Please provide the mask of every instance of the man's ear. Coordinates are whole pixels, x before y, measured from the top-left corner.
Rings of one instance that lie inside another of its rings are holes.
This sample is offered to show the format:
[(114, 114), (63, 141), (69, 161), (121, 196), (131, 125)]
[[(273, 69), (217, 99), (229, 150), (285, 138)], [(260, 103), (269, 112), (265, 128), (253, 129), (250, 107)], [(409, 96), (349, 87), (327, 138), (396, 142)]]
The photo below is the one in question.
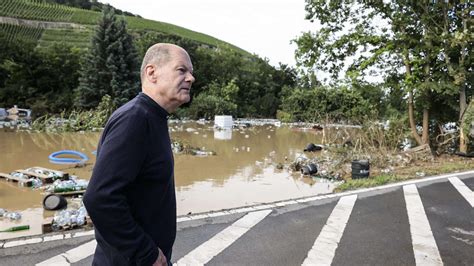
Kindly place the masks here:
[(155, 83), (157, 82), (157, 74), (155, 65), (149, 64), (145, 66), (145, 78), (149, 80), (150, 82)]

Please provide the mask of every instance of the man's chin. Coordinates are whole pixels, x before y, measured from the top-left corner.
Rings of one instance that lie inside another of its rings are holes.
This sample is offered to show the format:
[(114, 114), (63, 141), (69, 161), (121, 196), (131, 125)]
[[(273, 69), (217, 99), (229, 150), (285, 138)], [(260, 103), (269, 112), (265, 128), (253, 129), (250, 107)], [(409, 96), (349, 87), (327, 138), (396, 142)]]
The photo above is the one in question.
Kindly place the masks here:
[(186, 95), (188, 96), (181, 96), (179, 100), (180, 104), (180, 105), (190, 102), (191, 97), (189, 96), (191, 95)]

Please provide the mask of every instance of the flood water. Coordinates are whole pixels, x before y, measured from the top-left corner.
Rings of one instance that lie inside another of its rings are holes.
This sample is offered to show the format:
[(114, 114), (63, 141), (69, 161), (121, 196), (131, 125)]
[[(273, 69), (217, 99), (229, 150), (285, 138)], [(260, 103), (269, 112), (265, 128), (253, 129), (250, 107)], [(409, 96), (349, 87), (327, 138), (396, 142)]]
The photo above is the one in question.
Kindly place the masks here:
[[(214, 156), (199, 156), (175, 154), (175, 174), (177, 197), (177, 210), (179, 215), (224, 209), (267, 202), (282, 200), (331, 192), (335, 185), (329, 181), (303, 177), (298, 173), (292, 173), (285, 169), (280, 171), (275, 167), (277, 163), (289, 163), (297, 157), (308, 143), (321, 143), (321, 135), (310, 132), (296, 131), (290, 128), (265, 125), (227, 131), (217, 131), (212, 128), (213, 123), (199, 124), (194, 122), (184, 123), (170, 123), (170, 135), (173, 140), (179, 140), (196, 147), (217, 152)], [(12, 132), (0, 131), (0, 173), (9, 173), (15, 170), (37, 166), (64, 171), (84, 179), (90, 179), (95, 158), (92, 153), (96, 148), (101, 132), (48, 134), (44, 133)], [(11, 221), (6, 218), (0, 218), (0, 230), (16, 225), (30, 224), (31, 229), (26, 232), (0, 233), (0, 239), (4, 239), (29, 234), (40, 234), (43, 218), (53, 216), (55, 212), (43, 211), (42, 200), (45, 194), (42, 190), (21, 187), (14, 183), (0, 179), (0, 208), (20, 212), (24, 218), (18, 221)], [(78, 150), (90, 157), (85, 167), (76, 168), (72, 165), (61, 165), (50, 163), (48, 157), (51, 153), (60, 150)]]

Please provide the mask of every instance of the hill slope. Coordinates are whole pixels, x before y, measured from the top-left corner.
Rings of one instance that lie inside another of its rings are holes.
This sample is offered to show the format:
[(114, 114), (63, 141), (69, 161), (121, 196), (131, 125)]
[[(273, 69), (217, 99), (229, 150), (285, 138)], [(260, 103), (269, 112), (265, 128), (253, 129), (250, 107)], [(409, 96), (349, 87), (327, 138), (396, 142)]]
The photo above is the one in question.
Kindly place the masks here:
[[(36, 41), (41, 46), (47, 46), (54, 42), (66, 41), (78, 47), (85, 48), (88, 44), (98, 20), (101, 16), (100, 12), (75, 8), (57, 4), (44, 3), (36, 0), (2, 0), (0, 3), (0, 31), (7, 36), (8, 40), (12, 41), (18, 38), (25, 38), (31, 41)], [(157, 32), (174, 35), (208, 45), (215, 47), (227, 46), (244, 54), (249, 54), (249, 53), (233, 45), (220, 40), (208, 35), (197, 32), (181, 27), (172, 24), (140, 18), (128, 16), (122, 16), (127, 22), (129, 29), (132, 33)], [(43, 21), (52, 23), (39, 23)]]

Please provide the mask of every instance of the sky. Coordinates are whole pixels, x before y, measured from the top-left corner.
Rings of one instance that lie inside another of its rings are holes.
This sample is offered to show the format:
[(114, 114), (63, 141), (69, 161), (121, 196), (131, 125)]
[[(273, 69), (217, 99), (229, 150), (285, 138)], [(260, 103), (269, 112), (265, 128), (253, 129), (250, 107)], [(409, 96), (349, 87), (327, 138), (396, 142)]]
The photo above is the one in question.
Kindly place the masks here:
[(170, 23), (209, 35), (237, 46), (262, 58), (268, 58), (272, 65), (277, 66), (279, 62), (290, 65), (295, 66), (294, 52), (296, 48), (296, 44), (290, 44), (291, 40), (310, 30), (315, 31), (315, 25), (304, 19), (305, 13), (305, 0), (132, 0), (98, 0), (103, 3), (108, 3), (119, 9), (136, 14), (148, 19)]

